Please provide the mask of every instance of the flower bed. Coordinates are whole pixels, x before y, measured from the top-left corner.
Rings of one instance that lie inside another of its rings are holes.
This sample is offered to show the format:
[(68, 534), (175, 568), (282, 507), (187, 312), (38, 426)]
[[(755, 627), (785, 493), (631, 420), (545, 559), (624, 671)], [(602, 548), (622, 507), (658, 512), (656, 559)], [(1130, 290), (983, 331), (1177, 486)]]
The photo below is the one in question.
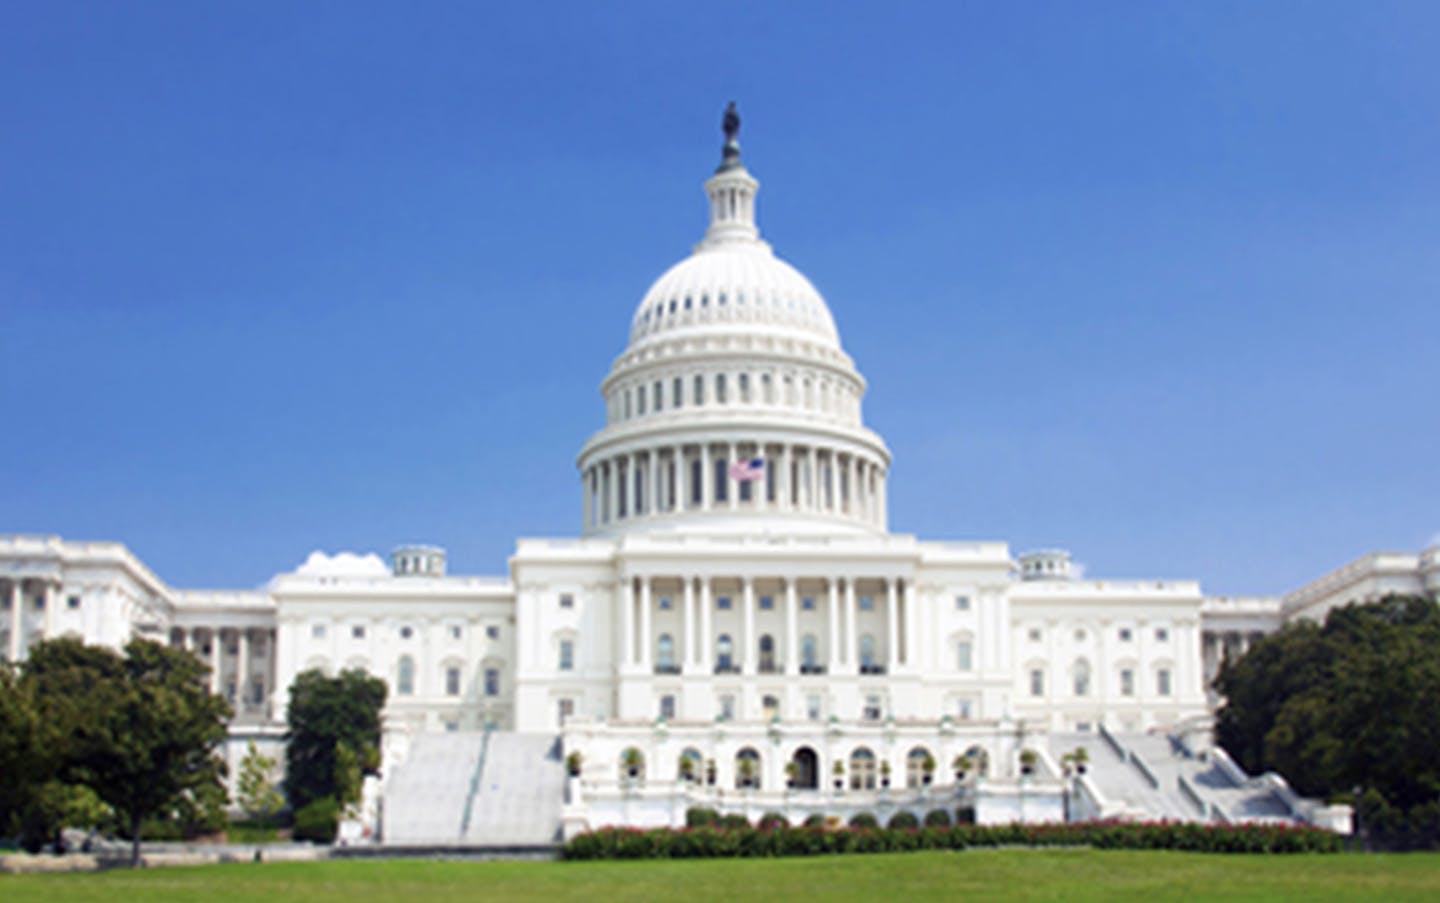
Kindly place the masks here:
[(1221, 853), (1331, 853), (1345, 849), (1340, 836), (1317, 828), (1259, 824), (1214, 825), (1174, 822), (1088, 822), (1063, 824), (958, 825), (950, 827), (829, 829), (815, 826), (762, 828), (746, 827), (721, 828), (709, 826), (679, 829), (604, 828), (579, 835), (565, 845), (562, 856), (568, 860), (803, 856), (931, 850), (962, 850), (968, 847), (1021, 846), (1088, 846), (1103, 849), (1174, 850)]

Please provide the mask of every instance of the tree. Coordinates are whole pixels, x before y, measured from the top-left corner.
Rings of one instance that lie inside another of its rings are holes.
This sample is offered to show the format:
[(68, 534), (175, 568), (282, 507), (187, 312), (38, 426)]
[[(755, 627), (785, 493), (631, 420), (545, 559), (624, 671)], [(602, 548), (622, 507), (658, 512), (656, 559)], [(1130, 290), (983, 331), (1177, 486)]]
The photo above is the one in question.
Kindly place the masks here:
[(142, 823), (148, 818), (179, 814), (193, 819), (198, 810), (211, 810), (224, 803), (224, 764), (217, 752), (226, 735), (229, 705), (206, 688), (207, 667), (188, 653), (140, 638), (130, 641), (123, 656), (107, 648), (83, 645), (79, 640), (65, 638), (41, 642), (32, 647), (22, 680), (30, 685), (40, 714), (52, 725), (57, 744), (53, 751), (62, 782), (86, 786), (119, 817), (132, 839), (132, 865), (139, 862)]
[(299, 673), (291, 685), (287, 710), (287, 734), (285, 795), (292, 809), (298, 810), (320, 799), (331, 798), (342, 804), (357, 801), (346, 797), (358, 796), (360, 780), (366, 775), (378, 774), (380, 762), (381, 714), (388, 692), (384, 681), (357, 669), (347, 670), (332, 678), (315, 668)]
[(283, 806), (283, 800), (270, 777), (276, 765), (276, 760), (261, 753), (252, 740), (248, 745), (246, 754), (241, 763), (237, 787), (241, 807), (250, 818), (263, 819), (268, 818), (278, 812)]
[(1377, 830), (1382, 843), (1434, 845), (1440, 841), (1440, 763), (1433, 754), (1440, 746), (1440, 604), (1416, 597), (1391, 596), (1374, 603), (1333, 609), (1322, 626), (1304, 622), (1288, 625), (1255, 645), (1242, 659), (1225, 663), (1215, 685), (1227, 700), (1217, 715), (1217, 740), (1246, 771), (1274, 770), (1284, 775), (1299, 792), (1307, 795), (1354, 798), (1356, 787), (1361, 789), (1362, 822)]

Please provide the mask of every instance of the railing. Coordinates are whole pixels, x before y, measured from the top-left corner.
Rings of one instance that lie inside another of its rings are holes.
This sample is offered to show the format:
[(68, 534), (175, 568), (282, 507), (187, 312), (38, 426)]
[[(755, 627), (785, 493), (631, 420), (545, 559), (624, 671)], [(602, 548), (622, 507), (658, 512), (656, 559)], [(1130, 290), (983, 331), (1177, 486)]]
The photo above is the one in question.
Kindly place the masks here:
[(870, 664), (866, 665), (861, 665), (859, 670), (861, 675), (884, 675), (887, 671), (887, 666), (883, 664)]
[(678, 664), (656, 664), (654, 667), (654, 673), (658, 675), (678, 675), (682, 673), (682, 666)]
[(823, 675), (827, 673), (827, 666), (822, 664), (802, 664), (799, 672), (803, 675)]
[(714, 667), (714, 673), (718, 675), (732, 674), (737, 676), (740, 672), (740, 668), (733, 664), (717, 664)]
[(469, 783), (459, 832), (459, 836), (462, 840), (468, 832), (475, 800), (478, 794), (488, 751), (488, 745), (494, 727), (488, 724), (484, 730), (480, 753)]
[(1123, 760), (1128, 758), (1126, 750), (1102, 723), (1099, 727), (1098, 731), (1101, 737), (1117, 756)]
[(1209, 810), (1206, 802), (1188, 779), (1183, 775), (1179, 775), (1176, 780), (1182, 795), (1194, 806), (1202, 817), (1206, 816)]

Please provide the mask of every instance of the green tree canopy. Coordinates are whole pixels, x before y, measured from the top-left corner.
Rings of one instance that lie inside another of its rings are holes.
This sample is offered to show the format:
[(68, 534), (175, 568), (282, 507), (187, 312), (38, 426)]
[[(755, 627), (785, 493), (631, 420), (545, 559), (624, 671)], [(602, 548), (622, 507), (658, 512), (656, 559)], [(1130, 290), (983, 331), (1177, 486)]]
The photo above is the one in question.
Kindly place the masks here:
[(315, 669), (301, 672), (291, 684), (287, 713), (288, 731), (287, 736), (285, 793), (292, 808), (297, 810), (328, 796), (343, 804), (358, 801), (359, 776), (377, 774), (380, 765), (381, 713), (388, 693), (385, 682), (358, 669), (346, 670), (332, 678)]
[(147, 818), (193, 808), (205, 801), (224, 800), (224, 764), (217, 752), (225, 738), (230, 709), (223, 699), (207, 691), (207, 668), (192, 655), (142, 638), (130, 641), (123, 655), (105, 647), (87, 646), (75, 639), (46, 640), (32, 647), (19, 682), (43, 726), (39, 735), (59, 782), (87, 787), (122, 820), (133, 838), (132, 862), (138, 862), (142, 822)]
[(1391, 596), (1374, 603), (1333, 609), (1322, 626), (1306, 622), (1290, 624), (1255, 645), (1247, 655), (1224, 666), (1215, 684), (1227, 701), (1217, 715), (1217, 740), (1247, 772), (1274, 770), (1284, 775), (1301, 794), (1325, 797), (1349, 795), (1358, 787), (1367, 793), (1361, 817), (1372, 825), (1429, 844), (1440, 838), (1440, 726), (1440, 604), (1417, 597)]

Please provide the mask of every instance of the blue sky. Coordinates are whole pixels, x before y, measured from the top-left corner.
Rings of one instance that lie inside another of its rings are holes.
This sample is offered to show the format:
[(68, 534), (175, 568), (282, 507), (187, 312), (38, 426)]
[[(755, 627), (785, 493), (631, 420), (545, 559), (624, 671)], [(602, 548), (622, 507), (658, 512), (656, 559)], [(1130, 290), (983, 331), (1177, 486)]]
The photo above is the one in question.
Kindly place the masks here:
[(894, 451), (891, 527), (929, 537), (1069, 547), (1095, 576), (1196, 577), (1213, 593), (1281, 592), (1374, 548), (1417, 549), (1437, 535), (1440, 365), (1440, 3), (918, 3), (850, 4), (28, 3), (0, 9), (0, 530), (124, 541), (174, 586), (251, 586), (299, 563), (311, 549), (385, 551), (404, 540), (442, 543), (458, 572), (503, 573), (516, 536), (575, 534), (581, 511), (574, 455), (603, 418), (598, 389), (646, 286), (700, 237), (724, 103), (737, 99), (765, 236), (822, 290), (870, 387), (865, 415)]

